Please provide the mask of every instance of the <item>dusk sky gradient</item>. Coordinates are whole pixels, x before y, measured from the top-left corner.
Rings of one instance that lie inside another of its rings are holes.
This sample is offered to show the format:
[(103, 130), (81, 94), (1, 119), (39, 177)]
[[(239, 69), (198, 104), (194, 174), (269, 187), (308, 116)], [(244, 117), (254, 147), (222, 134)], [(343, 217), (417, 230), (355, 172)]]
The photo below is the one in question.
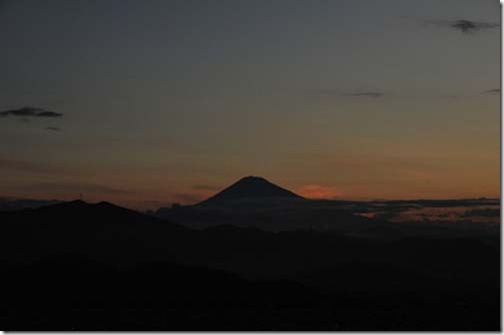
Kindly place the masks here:
[(138, 208), (153, 208), (175, 202), (190, 204), (201, 200), (245, 176), (255, 174), (307, 197), (349, 199), (391, 199), (500, 197), (500, 92), (485, 92), (500, 88), (500, 28), (464, 32), (451, 26), (431, 23), (461, 19), (500, 24), (500, 2), (493, 0), (385, 0), (373, 1), (337, 0), (240, 0), (198, 1), (192, 0), (0, 1), (0, 112), (27, 106), (64, 114), (60, 117), (19, 116), (11, 114), (0, 117), (0, 196), (75, 199), (82, 193), (90, 201), (105, 200)]

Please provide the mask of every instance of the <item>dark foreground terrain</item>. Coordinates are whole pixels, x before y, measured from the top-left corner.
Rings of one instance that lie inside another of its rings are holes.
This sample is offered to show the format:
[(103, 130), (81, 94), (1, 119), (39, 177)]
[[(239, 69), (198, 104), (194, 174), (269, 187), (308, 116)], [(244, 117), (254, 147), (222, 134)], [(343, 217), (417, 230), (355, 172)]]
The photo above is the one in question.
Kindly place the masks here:
[[(76, 201), (37, 208), (0, 213), (1, 256), (3, 284), (0, 324), (4, 330), (324, 330), (429, 330), (500, 330), (500, 243), (498, 234), (483, 234), (472, 237), (434, 233), (420, 237), (376, 238), (369, 234), (354, 236), (335, 231), (298, 230), (275, 232), (249, 227), (219, 225), (198, 229), (192, 229), (106, 203), (92, 204)], [(373, 222), (369, 231), (381, 231), (380, 236), (394, 236), (394, 225)]]

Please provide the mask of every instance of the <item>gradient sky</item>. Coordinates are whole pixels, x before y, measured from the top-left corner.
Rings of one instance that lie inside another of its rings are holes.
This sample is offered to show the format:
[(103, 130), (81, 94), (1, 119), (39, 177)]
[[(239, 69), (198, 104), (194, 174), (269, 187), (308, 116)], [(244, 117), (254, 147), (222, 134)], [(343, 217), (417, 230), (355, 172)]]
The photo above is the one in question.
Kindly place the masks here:
[(195, 203), (242, 177), (256, 174), (306, 196), (345, 199), (388, 199), (498, 197), (500, 188), (500, 94), (484, 91), (500, 89), (500, 29), (478, 29), (466, 33), (449, 25), (458, 18), (485, 23), (500, 23), (500, 8), (497, 0), (360, 0), (240, 0), (198, 1), (192, 0), (0, 1), (0, 112), (28, 106), (64, 114), (60, 118), (3, 116), (0, 123), (0, 195), (17, 197), (75, 199), (81, 192), (88, 201), (106, 200), (139, 208), (151, 208), (175, 202)]

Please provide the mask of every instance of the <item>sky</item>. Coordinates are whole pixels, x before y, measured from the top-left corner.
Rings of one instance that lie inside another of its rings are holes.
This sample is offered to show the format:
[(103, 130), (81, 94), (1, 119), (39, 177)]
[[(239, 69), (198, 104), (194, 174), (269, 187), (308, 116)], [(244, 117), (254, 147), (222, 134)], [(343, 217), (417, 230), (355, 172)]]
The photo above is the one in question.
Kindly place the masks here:
[(137, 208), (154, 208), (176, 202), (186, 204), (198, 202), (245, 176), (256, 174), (307, 197), (351, 200), (492, 197), (500, 197), (500, 25), (500, 6), (497, 0), (297, 0), (72, 0), (0, 0), (0, 195), (12, 197), (71, 200), (83, 195), (88, 201), (109, 201)]

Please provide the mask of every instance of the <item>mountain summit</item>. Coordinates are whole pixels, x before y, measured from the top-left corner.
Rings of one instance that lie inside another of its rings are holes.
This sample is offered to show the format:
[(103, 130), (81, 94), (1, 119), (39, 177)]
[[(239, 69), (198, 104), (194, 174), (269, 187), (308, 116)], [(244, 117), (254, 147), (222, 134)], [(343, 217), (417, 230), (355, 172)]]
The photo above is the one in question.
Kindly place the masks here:
[(201, 204), (205, 204), (224, 201), (229, 201), (251, 199), (249, 200), (266, 199), (303, 199), (302, 197), (288, 190), (278, 186), (261, 177), (254, 176), (250, 176), (241, 179), (225, 189), (201, 203)]

